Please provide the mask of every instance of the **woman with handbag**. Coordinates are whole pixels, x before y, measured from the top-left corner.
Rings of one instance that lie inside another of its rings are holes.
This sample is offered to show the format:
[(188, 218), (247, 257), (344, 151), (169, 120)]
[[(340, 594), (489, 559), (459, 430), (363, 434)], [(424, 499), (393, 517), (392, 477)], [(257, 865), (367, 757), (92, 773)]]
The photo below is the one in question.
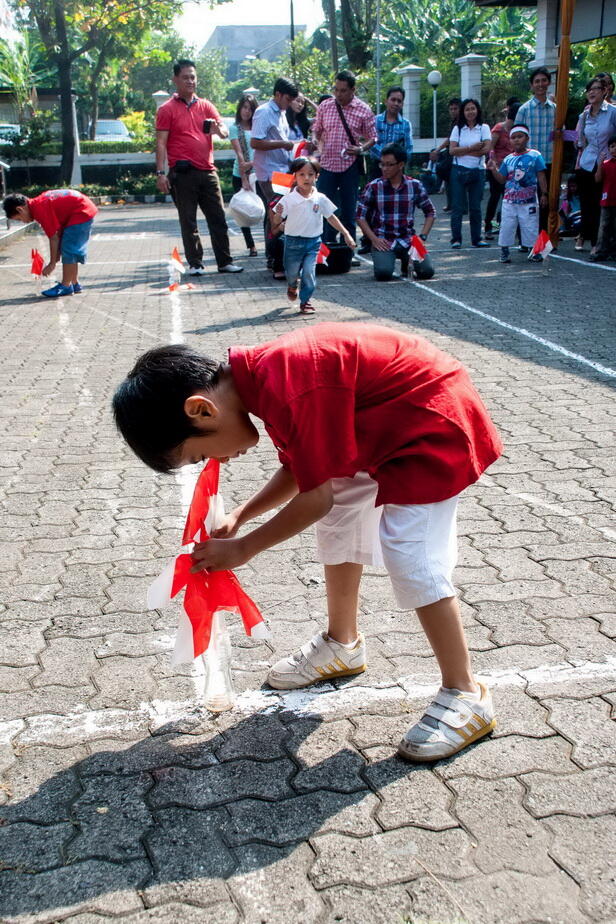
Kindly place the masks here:
[(608, 139), (616, 133), (616, 108), (606, 101), (608, 86), (605, 78), (595, 77), (586, 86), (588, 105), (581, 114), (577, 125), (579, 154), (576, 166), (576, 175), (581, 211), (581, 221), (580, 232), (576, 240), (575, 249), (582, 250), (584, 241), (588, 240), (592, 246), (591, 254), (595, 254), (601, 211), (601, 185), (594, 180), (598, 165), (607, 155)]
[[(229, 133), (231, 144), (236, 156), (233, 166), (232, 181), (234, 192), (238, 192), (242, 188), (252, 191), (256, 191), (250, 183), (250, 175), (254, 169), (250, 153), (250, 143), (253, 115), (259, 104), (257, 98), (251, 94), (243, 94), (240, 98), (236, 109), (235, 122), (230, 128)], [(242, 227), (241, 229), (250, 256), (257, 256), (257, 251), (250, 227)]]
[(489, 243), (481, 239), (481, 204), (486, 178), (485, 157), (492, 145), (490, 127), (482, 121), (481, 107), (477, 100), (468, 98), (463, 101), (458, 121), (451, 132), (449, 151), (454, 160), (451, 172), (452, 201), (451, 224), (451, 245), (453, 249), (460, 249), (462, 239), (462, 220), (467, 200), (472, 247), (490, 247)]

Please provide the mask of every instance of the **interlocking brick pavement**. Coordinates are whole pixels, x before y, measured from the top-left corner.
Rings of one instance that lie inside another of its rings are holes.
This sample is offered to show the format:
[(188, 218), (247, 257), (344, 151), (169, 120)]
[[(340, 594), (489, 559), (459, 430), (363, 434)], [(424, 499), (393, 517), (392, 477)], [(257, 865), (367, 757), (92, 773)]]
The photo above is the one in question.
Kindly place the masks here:
[[(316, 298), (319, 319), (372, 320), (423, 334), (467, 364), (505, 438), (505, 455), (461, 500), (458, 586), (474, 664), (493, 686), (500, 724), (491, 738), (435, 766), (410, 766), (395, 757), (396, 742), (420, 712), (437, 679), (433, 657), (414, 617), (397, 610), (386, 576), (369, 569), (362, 585), (361, 616), (371, 655), (367, 674), (305, 693), (278, 695), (261, 687), (269, 664), (324, 626), (326, 601), (312, 533), (296, 537), (242, 568), (242, 580), (272, 623), (269, 642), (249, 640), (231, 619), (237, 709), (215, 718), (202, 708), (201, 678), (188, 666), (173, 669), (168, 660), (179, 609), (146, 612), (145, 589), (178, 545), (192, 474), (162, 477), (145, 469), (117, 439), (109, 410), (110, 396), (140, 351), (179, 338), (222, 359), (229, 344), (254, 344), (313, 320), (296, 315), (259, 260), (246, 259), (237, 234), (232, 249), (246, 271), (240, 276), (205, 275), (174, 296), (167, 291), (166, 259), (180, 238), (173, 206), (103, 208), (96, 224), (82, 295), (54, 302), (38, 299), (28, 273), (31, 236), (0, 252), (4, 293), (0, 301), (0, 466), (3, 509), (0, 534), (0, 918), (4, 922), (251, 922), (315, 924), (401, 921), (480, 924), (581, 924), (616, 921), (614, 798), (616, 754), (616, 527), (612, 506), (616, 484), (614, 269), (551, 258), (546, 270), (517, 257), (506, 269), (497, 264), (497, 250), (449, 252), (447, 223), (440, 218), (432, 241), (438, 274), (430, 284), (375, 283), (366, 264), (342, 277), (320, 277)], [(228, 507), (244, 499), (277, 465), (265, 439), (254, 451), (224, 468), (222, 482)], [(568, 241), (559, 256), (575, 256)]]

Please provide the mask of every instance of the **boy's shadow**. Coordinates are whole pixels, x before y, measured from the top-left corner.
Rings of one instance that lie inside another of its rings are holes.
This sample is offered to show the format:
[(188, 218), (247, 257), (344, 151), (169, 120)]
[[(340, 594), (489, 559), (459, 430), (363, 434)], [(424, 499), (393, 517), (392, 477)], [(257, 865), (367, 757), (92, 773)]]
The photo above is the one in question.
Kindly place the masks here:
[[(252, 715), (225, 729), (231, 716), (166, 725), (148, 738), (124, 749), (102, 750), (49, 777), (31, 796), (0, 807), (0, 916), (35, 914), (98, 898), (123, 889), (188, 896), (197, 879), (199, 891), (220, 888), (214, 880), (262, 868), (286, 856), (323, 827), (327, 819), (361, 803), (373, 791), (419, 770), (392, 755), (368, 765), (358, 750), (343, 745), (323, 759), (305, 762), (299, 753), (311, 734), (327, 730), (319, 717), (301, 717), (278, 710), (272, 713)], [(26, 779), (37, 759), (37, 748), (18, 750), (15, 780)], [(352, 833), (379, 833), (368, 806), (358, 832), (356, 814)]]

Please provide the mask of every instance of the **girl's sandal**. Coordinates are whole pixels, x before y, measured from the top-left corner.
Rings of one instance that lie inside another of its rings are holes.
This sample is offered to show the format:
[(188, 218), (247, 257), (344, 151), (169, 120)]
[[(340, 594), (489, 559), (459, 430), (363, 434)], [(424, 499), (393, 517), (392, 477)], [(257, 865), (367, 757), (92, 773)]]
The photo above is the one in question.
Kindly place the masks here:
[(310, 314), (315, 312), (316, 310), (315, 306), (309, 301), (300, 304), (300, 312), (304, 314)]
[(287, 289), (287, 296), (289, 301), (293, 302), (297, 299), (298, 291), (297, 287), (292, 287), (294, 286), (289, 285)]
[(252, 257), (256, 257), (258, 254), (257, 248), (255, 247), (253, 247), (249, 249), (249, 256)]

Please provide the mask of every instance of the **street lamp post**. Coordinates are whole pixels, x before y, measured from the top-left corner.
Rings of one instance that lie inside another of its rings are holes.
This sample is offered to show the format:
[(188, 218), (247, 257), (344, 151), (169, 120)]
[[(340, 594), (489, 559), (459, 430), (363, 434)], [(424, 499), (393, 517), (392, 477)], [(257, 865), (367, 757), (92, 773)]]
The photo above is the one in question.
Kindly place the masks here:
[(440, 84), (442, 80), (442, 75), (438, 70), (434, 70), (427, 75), (427, 79), (433, 90), (433, 135), (434, 147), (436, 147), (437, 141), (437, 88)]

